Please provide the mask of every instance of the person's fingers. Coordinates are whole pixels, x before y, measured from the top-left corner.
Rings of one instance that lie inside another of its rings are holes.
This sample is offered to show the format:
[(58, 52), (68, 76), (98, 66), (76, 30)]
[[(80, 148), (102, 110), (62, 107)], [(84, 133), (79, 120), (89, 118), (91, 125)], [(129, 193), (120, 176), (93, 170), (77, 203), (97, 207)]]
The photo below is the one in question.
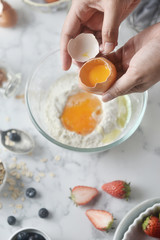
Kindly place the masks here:
[(137, 86), (136, 86), (129, 90), (126, 94), (134, 93), (139, 92), (137, 93), (143, 92), (149, 89), (151, 87), (147, 84), (142, 84)]
[(64, 71), (65, 69), (65, 71), (69, 69), (71, 65), (72, 61), (72, 60), (69, 54), (68, 53), (67, 46), (70, 39), (70, 37), (66, 35), (63, 36), (62, 34), (61, 47), (61, 51), (62, 67)]
[(72, 60), (73, 64), (74, 64), (79, 68), (81, 68), (82, 67), (84, 63), (75, 61), (76, 60)]
[(119, 27), (121, 23), (133, 10), (138, 4), (141, 1), (139, 0), (129, 0), (125, 1), (117, 0), (109, 0), (107, 1), (103, 1), (104, 15), (102, 30), (102, 42), (103, 44), (100, 49), (106, 53), (107, 54), (111, 52), (115, 47), (117, 45), (118, 37), (118, 33)]
[(61, 36), (61, 42), (60, 47), (61, 51), (62, 67), (64, 70), (68, 70), (70, 68), (72, 60), (69, 54), (68, 55), (67, 46), (70, 39), (75, 37), (80, 31), (81, 25), (80, 21), (76, 15), (75, 11), (71, 8), (69, 13), (63, 26)]
[(88, 20), (85, 24), (88, 28), (94, 31), (101, 31), (103, 22), (103, 18), (104, 16), (103, 12), (96, 11)]
[(150, 79), (149, 75), (147, 80), (147, 78), (146, 76), (142, 84), (138, 84), (127, 92), (127, 94), (137, 92), (143, 92), (147, 90), (153, 86), (153, 85), (157, 83), (157, 80), (151, 81), (150, 81), (149, 77)]
[(137, 74), (133, 71), (128, 70), (123, 76), (116, 81), (110, 89), (103, 94), (102, 100), (105, 102), (109, 101), (119, 96), (123, 95), (127, 93), (138, 84), (136, 79), (138, 79), (138, 76), (135, 75)]
[(134, 38), (131, 38), (128, 42), (124, 43), (126, 44), (120, 48), (116, 51), (114, 51), (106, 56), (106, 58), (112, 62), (115, 66), (118, 73), (121, 72), (124, 74), (127, 70), (129, 66), (131, 60), (135, 53), (135, 49)]
[[(102, 34), (103, 52), (106, 54), (110, 53), (115, 47), (117, 44), (118, 35), (118, 31), (120, 23), (120, 5), (119, 1), (117, 1), (109, 0), (108, 2), (107, 0), (104, 6), (104, 16), (102, 30)], [(102, 46), (101, 49), (102, 51)]]
[(99, 47), (102, 43), (102, 36), (101, 31), (98, 31), (94, 33), (95, 36), (99, 44)]

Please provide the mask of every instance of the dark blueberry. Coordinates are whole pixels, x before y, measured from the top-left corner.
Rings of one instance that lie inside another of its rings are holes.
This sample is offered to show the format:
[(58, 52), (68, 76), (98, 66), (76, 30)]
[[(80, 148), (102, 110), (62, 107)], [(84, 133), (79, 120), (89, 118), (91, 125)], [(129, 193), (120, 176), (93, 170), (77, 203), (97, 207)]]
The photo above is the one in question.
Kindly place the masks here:
[(39, 234), (37, 234), (35, 233), (34, 235), (29, 238), (29, 240), (45, 240), (44, 237)]
[(7, 219), (8, 224), (10, 225), (14, 225), (16, 222), (16, 218), (13, 216), (9, 216)]
[(29, 233), (25, 232), (21, 232), (19, 233), (18, 234), (16, 240), (28, 240), (29, 236)]
[(15, 142), (19, 142), (21, 139), (20, 135), (15, 131), (13, 132), (11, 131), (9, 135), (10, 140)]
[(35, 240), (35, 237), (34, 236), (30, 236), (28, 240)]
[(39, 211), (39, 215), (41, 218), (45, 218), (48, 217), (49, 213), (47, 209), (45, 208), (41, 208)]
[(26, 191), (26, 196), (30, 198), (34, 198), (35, 197), (37, 192), (36, 191), (34, 188), (28, 188)]

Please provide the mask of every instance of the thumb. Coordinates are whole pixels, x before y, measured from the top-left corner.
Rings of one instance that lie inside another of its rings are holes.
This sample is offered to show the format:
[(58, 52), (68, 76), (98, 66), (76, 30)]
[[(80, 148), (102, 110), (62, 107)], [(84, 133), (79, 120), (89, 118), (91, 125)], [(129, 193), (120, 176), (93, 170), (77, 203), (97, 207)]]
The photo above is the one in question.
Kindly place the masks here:
[(114, 49), (117, 44), (118, 36), (118, 31), (120, 23), (120, 11), (121, 7), (120, 7), (118, 2), (113, 0), (111, 1), (106, 1), (104, 11), (104, 16), (102, 28), (102, 44), (101, 48), (104, 54), (106, 54), (110, 53)]
[(121, 96), (127, 94), (131, 89), (135, 87), (136, 83), (134, 75), (130, 73), (129, 69), (123, 76), (116, 81), (110, 89), (103, 94), (102, 99), (105, 102), (109, 101), (119, 96)]

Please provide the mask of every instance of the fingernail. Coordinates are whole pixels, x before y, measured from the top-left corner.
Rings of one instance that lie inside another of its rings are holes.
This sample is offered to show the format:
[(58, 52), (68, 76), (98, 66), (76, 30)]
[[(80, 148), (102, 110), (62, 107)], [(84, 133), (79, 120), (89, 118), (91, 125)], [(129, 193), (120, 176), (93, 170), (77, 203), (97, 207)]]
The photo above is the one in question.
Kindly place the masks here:
[(113, 50), (115, 45), (113, 44), (115, 43), (107, 42), (106, 42), (104, 46), (104, 50), (105, 54), (107, 54), (111, 52)]
[(113, 96), (108, 92), (106, 93), (102, 96), (102, 100), (105, 102), (107, 102), (113, 99)]

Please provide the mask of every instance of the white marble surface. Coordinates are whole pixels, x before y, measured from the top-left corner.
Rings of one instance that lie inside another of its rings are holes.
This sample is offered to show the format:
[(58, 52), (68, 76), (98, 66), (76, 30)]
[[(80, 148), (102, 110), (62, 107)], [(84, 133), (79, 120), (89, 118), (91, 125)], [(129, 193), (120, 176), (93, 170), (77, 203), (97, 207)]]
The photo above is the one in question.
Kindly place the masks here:
[[(12, 172), (10, 164), (14, 162), (11, 158), (16, 157), (18, 163), (25, 162), (28, 169), (35, 175), (31, 178), (23, 176), (21, 170), (16, 170), (21, 173), (21, 178), (17, 180), (15, 187), (21, 188), (21, 195), (17, 200), (13, 200), (11, 196), (11, 191), (7, 191), (10, 184), (6, 183), (3, 190), (0, 194), (0, 202), (3, 206), (0, 210), (0, 239), (7, 240), (13, 232), (22, 227), (28, 227), (30, 226), (45, 230), (52, 239), (67, 240), (86, 240), (105, 239), (109, 240), (113, 239), (115, 229), (106, 234), (95, 229), (93, 227), (85, 215), (86, 209), (91, 208), (104, 209), (110, 211), (116, 219), (114, 226), (116, 228), (121, 220), (129, 210), (144, 200), (155, 197), (160, 196), (159, 180), (160, 158), (160, 145), (159, 141), (160, 131), (160, 101), (159, 96), (160, 86), (158, 85), (149, 91), (149, 98), (147, 110), (140, 126), (134, 135), (124, 143), (113, 149), (104, 153), (92, 154), (82, 154), (65, 150), (51, 144), (39, 134), (30, 121), (25, 106), (21, 100), (0, 98), (0, 128), (5, 129), (13, 127), (22, 129), (27, 131), (34, 137), (36, 144), (35, 150), (31, 156), (17, 156), (0, 148), (0, 159), (6, 163), (8, 172)], [(48, 52), (59, 47), (60, 32), (66, 12), (62, 11), (50, 14), (42, 13), (26, 6), (22, 1), (8, 0), (17, 9), (19, 16), (19, 22), (15, 29), (0, 29), (0, 60), (6, 60), (10, 65), (14, 71), (22, 73), (22, 93), (27, 78), (34, 65), (43, 56)], [(101, 191), (101, 185), (105, 182), (111, 181), (116, 179), (122, 179), (131, 182), (132, 190), (131, 197), (129, 201), (118, 200), (102, 192), (100, 196), (92, 204), (82, 207), (75, 207), (68, 197), (70, 193), (69, 188), (78, 185), (84, 185), (95, 186)], [(26, 199), (23, 203), (22, 199), (25, 189), (30, 186), (36, 187), (38, 194), (36, 199)], [(123, 26), (120, 32), (120, 45), (126, 41), (134, 32)], [(38, 217), (38, 210), (42, 207), (46, 207), (51, 213), (49, 219), (43, 220)], [(15, 215), (18, 221), (17, 225), (12, 227), (7, 224), (7, 216)], [(45, 177), (41, 177), (40, 183), (36, 181), (39, 172), (45, 173)], [(23, 209), (17, 209), (15, 204), (23, 204)], [(39, 161), (43, 158), (49, 159), (46, 163)], [(56, 162), (55, 157), (60, 155), (60, 160)], [(50, 172), (55, 173), (55, 178), (49, 175)], [(25, 187), (18, 187), (23, 183)]]

